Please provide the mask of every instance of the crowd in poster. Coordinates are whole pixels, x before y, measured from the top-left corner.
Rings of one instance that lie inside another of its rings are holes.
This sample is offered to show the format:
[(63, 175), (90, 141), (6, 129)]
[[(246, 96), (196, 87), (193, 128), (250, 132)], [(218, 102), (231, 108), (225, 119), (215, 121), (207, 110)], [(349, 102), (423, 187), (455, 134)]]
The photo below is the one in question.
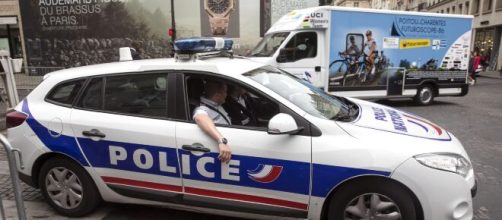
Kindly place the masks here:
[(135, 44), (143, 58), (168, 57), (172, 52), (167, 31), (170, 26), (170, 20), (168, 12), (170, 2), (162, 0), (149, 0), (147, 6), (139, 0), (31, 0), (29, 1), (20, 1), (20, 7), (24, 25), (25, 40), (27, 49), (28, 65), (31, 74), (43, 74), (43, 68), (64, 68), (116, 61), (120, 60), (117, 52), (120, 47), (130, 47)]

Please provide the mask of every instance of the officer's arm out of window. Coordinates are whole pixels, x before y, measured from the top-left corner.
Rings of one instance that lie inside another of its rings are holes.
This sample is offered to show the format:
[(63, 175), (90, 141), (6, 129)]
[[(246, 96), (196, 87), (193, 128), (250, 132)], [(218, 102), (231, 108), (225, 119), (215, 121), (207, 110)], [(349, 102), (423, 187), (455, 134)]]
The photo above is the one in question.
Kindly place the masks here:
[(219, 142), (223, 139), (223, 136), (217, 129), (213, 121), (207, 114), (203, 114), (199, 113), (194, 115), (194, 120), (203, 131), (220, 144), (218, 145), (220, 153), (218, 157), (222, 162), (226, 162), (227, 164), (230, 160), (231, 156), (231, 151), (229, 146), (230, 145)]

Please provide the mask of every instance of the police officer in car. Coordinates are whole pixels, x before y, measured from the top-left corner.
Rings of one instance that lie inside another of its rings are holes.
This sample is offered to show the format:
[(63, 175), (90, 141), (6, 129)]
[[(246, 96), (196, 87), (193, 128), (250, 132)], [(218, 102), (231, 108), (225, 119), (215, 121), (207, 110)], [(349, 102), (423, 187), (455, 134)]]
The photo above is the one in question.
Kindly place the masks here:
[(222, 82), (208, 80), (204, 85), (205, 95), (200, 98), (200, 105), (193, 111), (193, 119), (201, 129), (218, 143), (220, 153), (218, 157), (222, 162), (229, 162), (231, 157), (231, 151), (227, 140), (218, 130), (215, 125), (216, 124), (230, 125), (231, 121), (227, 113), (221, 105), (224, 103), (227, 97), (227, 85)]

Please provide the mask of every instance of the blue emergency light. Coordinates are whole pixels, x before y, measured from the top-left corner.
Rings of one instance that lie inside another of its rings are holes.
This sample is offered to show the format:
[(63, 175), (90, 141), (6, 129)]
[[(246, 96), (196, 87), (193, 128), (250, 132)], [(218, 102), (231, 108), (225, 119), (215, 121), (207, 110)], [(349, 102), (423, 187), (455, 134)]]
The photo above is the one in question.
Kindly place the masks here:
[(232, 39), (220, 38), (212, 38), (206, 37), (208, 38), (188, 38), (176, 40), (174, 43), (174, 49), (176, 53), (181, 54), (190, 54), (210, 52), (226, 51), (230, 51), (232, 49), (233, 43)]

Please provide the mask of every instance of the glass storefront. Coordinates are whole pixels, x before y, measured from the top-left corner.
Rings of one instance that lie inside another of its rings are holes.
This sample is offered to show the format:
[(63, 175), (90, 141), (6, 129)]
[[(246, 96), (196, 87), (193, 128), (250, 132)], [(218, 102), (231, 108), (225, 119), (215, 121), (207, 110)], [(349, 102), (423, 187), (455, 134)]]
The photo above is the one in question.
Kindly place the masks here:
[(476, 32), (475, 40), (474, 45), (474, 49), (479, 49), (480, 53), (488, 53), (488, 52), (493, 50), (494, 40), (493, 42), (494, 32), (494, 28), (488, 28), (486, 29), (477, 29)]
[(499, 46), (501, 42), (501, 33), (502, 29), (499, 25), (495, 27), (485, 28), (476, 29), (475, 39), (474, 42), (474, 46), (471, 50), (479, 50), (480, 54), (483, 58), (482, 60), (485, 66), (489, 70), (497, 70), (497, 63), (498, 59), (501, 55), (500, 56)]
[(6, 50), (12, 58), (22, 58), (23, 56), (19, 26), (17, 23), (17, 17), (0, 17), (0, 50)]

